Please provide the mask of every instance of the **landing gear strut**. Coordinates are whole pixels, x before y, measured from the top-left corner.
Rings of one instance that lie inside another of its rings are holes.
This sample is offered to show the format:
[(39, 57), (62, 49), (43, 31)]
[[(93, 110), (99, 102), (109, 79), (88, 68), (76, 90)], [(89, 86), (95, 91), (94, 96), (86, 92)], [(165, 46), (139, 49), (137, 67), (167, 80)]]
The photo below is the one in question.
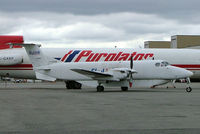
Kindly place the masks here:
[(172, 84), (173, 88), (176, 88), (175, 84), (176, 80), (172, 80)]
[(187, 92), (191, 92), (192, 90), (191, 86), (190, 88), (190, 84), (191, 82), (189, 77), (187, 78), (186, 79), (187, 85), (186, 90)]

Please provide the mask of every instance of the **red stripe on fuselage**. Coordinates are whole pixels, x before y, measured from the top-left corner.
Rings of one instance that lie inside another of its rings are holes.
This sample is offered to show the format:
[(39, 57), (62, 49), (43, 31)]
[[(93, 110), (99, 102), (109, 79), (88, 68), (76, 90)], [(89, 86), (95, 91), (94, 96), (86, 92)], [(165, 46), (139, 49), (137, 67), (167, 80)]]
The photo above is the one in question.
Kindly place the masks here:
[(5, 68), (5, 67), (8, 68), (32, 68), (33, 67), (32, 64), (17, 64), (19, 65), (15, 65), (5, 66), (0, 66), (0, 67)]
[(34, 70), (32, 69), (0, 69), (1, 70)]
[[(33, 70), (32, 66), (33, 68), (32, 64), (20, 64), (18, 65), (4, 66), (0, 66), (0, 70)], [(200, 64), (171, 64), (174, 66), (184, 68), (188, 70), (200, 70)]]
[(200, 64), (173, 64), (173, 66), (184, 68), (200, 68)]

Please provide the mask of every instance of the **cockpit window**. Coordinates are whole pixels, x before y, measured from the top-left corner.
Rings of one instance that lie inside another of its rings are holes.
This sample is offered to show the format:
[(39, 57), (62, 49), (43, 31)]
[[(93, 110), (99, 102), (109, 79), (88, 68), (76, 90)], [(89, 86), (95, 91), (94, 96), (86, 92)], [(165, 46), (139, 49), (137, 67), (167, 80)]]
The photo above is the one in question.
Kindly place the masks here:
[(164, 61), (162, 63), (161, 61), (161, 66), (168, 66), (170, 64), (168, 62)]
[(158, 67), (160, 66), (160, 63), (156, 63), (155, 66)]
[(156, 68), (157, 67), (161, 67), (159, 66), (164, 67), (169, 65), (169, 63), (165, 61), (164, 61), (160, 63), (159, 62), (155, 63)]

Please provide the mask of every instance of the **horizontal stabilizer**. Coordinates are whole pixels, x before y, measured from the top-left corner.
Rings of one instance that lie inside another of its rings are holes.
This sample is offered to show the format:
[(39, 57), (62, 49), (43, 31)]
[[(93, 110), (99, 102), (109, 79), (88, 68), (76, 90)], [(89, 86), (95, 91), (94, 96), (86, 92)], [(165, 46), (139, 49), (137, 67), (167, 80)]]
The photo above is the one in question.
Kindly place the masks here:
[(50, 71), (52, 69), (47, 66), (41, 66), (39, 67), (34, 68), (37, 70)]
[(25, 46), (34, 45), (38, 45), (40, 47), (42, 45), (31, 43), (8, 43), (9, 45), (18, 46)]
[(36, 74), (36, 78), (39, 79), (49, 81), (55, 81), (57, 79), (55, 78), (44, 74), (38, 73), (40, 72), (35, 72)]

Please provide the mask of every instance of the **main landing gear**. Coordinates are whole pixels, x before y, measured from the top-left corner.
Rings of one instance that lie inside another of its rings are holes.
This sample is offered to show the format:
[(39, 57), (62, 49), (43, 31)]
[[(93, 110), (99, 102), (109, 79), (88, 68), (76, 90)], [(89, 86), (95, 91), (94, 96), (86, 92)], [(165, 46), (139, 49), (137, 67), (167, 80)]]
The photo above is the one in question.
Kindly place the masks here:
[(124, 91), (128, 91), (128, 87), (121, 87), (121, 90)]
[(97, 87), (97, 92), (103, 92), (104, 91), (104, 87), (103, 86), (99, 84)]
[(187, 85), (186, 90), (187, 92), (191, 92), (192, 90), (191, 86), (190, 88), (190, 84), (191, 82), (189, 77), (187, 78), (186, 79)]
[(82, 86), (83, 85), (75, 81), (65, 81), (66, 87), (68, 89), (81, 89)]

